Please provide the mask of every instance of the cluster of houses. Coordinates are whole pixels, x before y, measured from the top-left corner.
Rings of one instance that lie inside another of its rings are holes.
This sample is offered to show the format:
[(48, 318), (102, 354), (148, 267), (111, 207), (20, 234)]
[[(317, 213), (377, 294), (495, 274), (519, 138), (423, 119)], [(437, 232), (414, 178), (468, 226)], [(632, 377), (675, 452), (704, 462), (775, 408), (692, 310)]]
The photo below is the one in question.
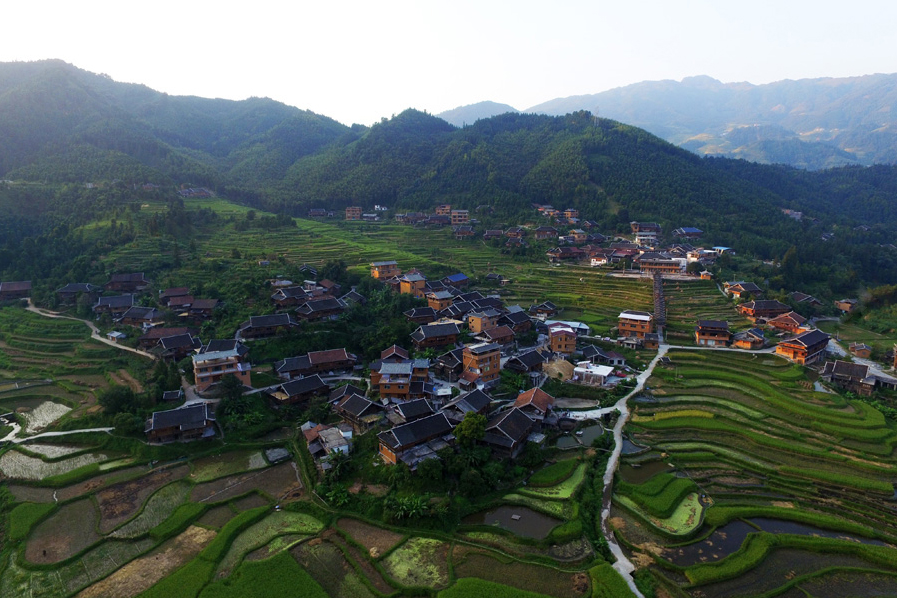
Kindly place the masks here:
[[(190, 325), (198, 325), (211, 318), (220, 304), (219, 300), (195, 297), (186, 286), (160, 290), (156, 299), (157, 307), (143, 306), (138, 304), (138, 300), (150, 285), (143, 273), (122, 273), (112, 275), (109, 281), (102, 287), (86, 283), (70, 283), (57, 290), (57, 295), (61, 304), (74, 304), (81, 296), (87, 296), (93, 304), (92, 310), (97, 317), (108, 315), (114, 323), (148, 330), (172, 319)], [(119, 293), (114, 295), (104, 295), (104, 293)]]

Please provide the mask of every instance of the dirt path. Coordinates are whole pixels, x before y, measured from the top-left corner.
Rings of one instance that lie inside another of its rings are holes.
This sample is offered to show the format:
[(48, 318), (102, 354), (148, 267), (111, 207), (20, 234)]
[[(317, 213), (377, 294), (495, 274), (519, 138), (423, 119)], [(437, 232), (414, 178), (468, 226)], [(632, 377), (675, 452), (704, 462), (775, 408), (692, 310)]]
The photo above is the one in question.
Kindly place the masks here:
[(155, 360), (156, 356), (145, 351), (125, 346), (101, 336), (96, 326), (90, 321), (59, 314), (59, 313), (35, 307), (29, 297), (26, 310), (48, 318), (60, 319), (64, 319), (82, 322), (91, 329), (93, 339), (97, 341), (122, 350), (127, 351)]

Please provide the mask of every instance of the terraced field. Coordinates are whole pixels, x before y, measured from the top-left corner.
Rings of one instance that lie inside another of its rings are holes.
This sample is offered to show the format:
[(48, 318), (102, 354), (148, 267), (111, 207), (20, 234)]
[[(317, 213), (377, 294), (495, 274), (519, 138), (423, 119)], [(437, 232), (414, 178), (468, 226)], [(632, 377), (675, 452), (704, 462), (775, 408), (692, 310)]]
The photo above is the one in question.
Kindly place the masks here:
[[(670, 351), (672, 366), (656, 369), (648, 384), (654, 397), (638, 399), (629, 430), (634, 440), (651, 447), (653, 452), (626, 459), (611, 515), (618, 536), (633, 552), (635, 561), (695, 596), (753, 596), (802, 587), (837, 567), (852, 567), (876, 581), (852, 587), (851, 596), (877, 596), (883, 582), (893, 592), (897, 587), (897, 549), (886, 545), (897, 544), (897, 505), (894, 501), (897, 463), (894, 452), (897, 438), (893, 424), (869, 405), (834, 394), (815, 392), (800, 368), (773, 356), (705, 351)], [(688, 527), (672, 528), (659, 524), (659, 519), (691, 500), (700, 502)], [(789, 570), (781, 556), (793, 553), (795, 566)]]
[(131, 357), (114, 348), (90, 339), (90, 330), (81, 322), (63, 319), (51, 319), (26, 311), (19, 307), (0, 307), (0, 411), (18, 411), (23, 414), (24, 425), (29, 433), (39, 431), (62, 416), (77, 417), (94, 405), (96, 392), (109, 386), (106, 376), (107, 372), (129, 367)]
[(737, 331), (752, 327), (752, 323), (738, 313), (731, 300), (725, 297), (718, 289), (715, 282), (702, 280), (688, 281), (668, 281), (664, 281), (664, 294), (667, 306), (667, 318), (666, 339), (673, 344), (694, 344), (694, 329), (697, 320), (721, 320), (730, 322), (730, 330)]
[[(193, 288), (215, 286), (223, 271), (242, 280), (260, 282), (281, 272), (285, 264), (321, 266), (330, 260), (345, 260), (351, 270), (367, 276), (371, 261), (396, 259), (402, 269), (418, 268), (431, 277), (448, 275), (460, 270), (472, 278), (483, 277), (491, 271), (512, 279), (512, 283), (500, 290), (510, 304), (519, 303), (525, 307), (534, 302), (550, 300), (566, 309), (560, 317), (584, 321), (603, 333), (616, 324), (616, 317), (622, 309), (652, 310), (652, 290), (650, 281), (608, 278), (602, 270), (573, 265), (551, 266), (548, 262), (532, 263), (524, 258), (516, 259), (478, 240), (457, 241), (452, 237), (450, 229), (422, 230), (398, 224), (382, 224), (333, 221), (325, 222), (297, 219), (297, 228), (269, 231), (253, 229), (236, 233), (227, 226), (197, 236), (198, 256), (186, 261), (178, 273), (179, 283)], [(140, 238), (109, 257), (118, 270), (152, 271), (158, 260), (159, 246), (157, 238)], [(257, 265), (260, 259), (271, 259), (271, 266), (264, 267)], [(234, 249), (242, 258), (234, 259)]]

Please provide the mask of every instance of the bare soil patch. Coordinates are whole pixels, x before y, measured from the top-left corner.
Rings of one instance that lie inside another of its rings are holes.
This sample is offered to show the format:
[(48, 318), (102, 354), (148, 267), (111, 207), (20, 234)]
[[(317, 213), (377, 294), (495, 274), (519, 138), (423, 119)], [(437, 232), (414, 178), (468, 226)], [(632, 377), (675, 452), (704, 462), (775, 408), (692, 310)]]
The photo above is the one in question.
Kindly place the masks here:
[(145, 476), (116, 484), (108, 487), (95, 494), (100, 511), (100, 520), (99, 531), (103, 534), (108, 533), (135, 515), (147, 499), (157, 490), (170, 482), (184, 478), (189, 474), (190, 468), (186, 464), (175, 467), (156, 470)]
[(253, 493), (231, 503), (236, 510), (240, 512), (260, 507), (270, 505), (269, 501), (258, 494)]
[(28, 562), (39, 564), (51, 564), (68, 558), (80, 552), (100, 540), (100, 536), (95, 532), (98, 519), (97, 511), (90, 499), (86, 498), (66, 505), (37, 526), (26, 544), (25, 557)]
[(101, 475), (79, 483), (59, 489), (57, 493), (57, 499), (61, 502), (67, 501), (73, 498), (89, 493), (91, 493), (103, 488), (147, 471), (146, 466), (137, 466)]
[(344, 531), (357, 543), (365, 547), (369, 552), (371, 557), (376, 558), (382, 555), (398, 543), (403, 540), (404, 536), (395, 532), (379, 528), (357, 520), (348, 518), (344, 518), (337, 521), (337, 526)]
[(148, 555), (135, 559), (108, 577), (92, 585), (78, 594), (76, 598), (97, 598), (111, 596), (118, 598), (128, 598), (138, 595), (190, 560), (216, 536), (215, 532), (195, 526), (191, 526), (181, 534), (165, 543)]
[(388, 487), (381, 485), (370, 485), (355, 481), (348, 489), (348, 493), (357, 494), (365, 492), (374, 496), (384, 496), (388, 491)]
[(209, 510), (197, 520), (197, 524), (207, 527), (218, 529), (222, 527), (236, 515), (235, 511), (228, 505), (222, 505)]
[(300, 496), (302, 487), (295, 466), (292, 462), (287, 462), (261, 470), (255, 470), (196, 485), (191, 493), (190, 500), (196, 502), (222, 502), (254, 490), (259, 490), (281, 502), (285, 500), (294, 500)]
[(53, 502), (53, 498), (54, 490), (50, 488), (46, 488), (20, 485), (9, 485), (8, 488), (17, 501), (25, 502), (44, 503)]
[(380, 573), (373, 566), (370, 562), (359, 550), (345, 542), (340, 536), (331, 530), (329, 540), (338, 546), (342, 547), (356, 563), (375, 589), (382, 594), (387, 595), (394, 592), (394, 588), (386, 582)]
[(130, 386), (134, 391), (138, 393), (143, 393), (144, 389), (141, 383), (134, 378), (128, 371), (124, 369), (120, 369), (118, 373), (128, 386)]

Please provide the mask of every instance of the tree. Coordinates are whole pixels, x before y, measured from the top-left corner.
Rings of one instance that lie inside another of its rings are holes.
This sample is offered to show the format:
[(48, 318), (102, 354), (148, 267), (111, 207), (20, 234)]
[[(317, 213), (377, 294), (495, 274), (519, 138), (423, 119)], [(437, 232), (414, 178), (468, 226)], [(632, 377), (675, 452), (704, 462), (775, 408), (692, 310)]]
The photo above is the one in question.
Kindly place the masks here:
[(455, 428), (454, 435), (460, 446), (470, 448), (485, 437), (486, 426), (487, 420), (485, 416), (471, 411), (467, 413), (461, 423)]
[(139, 405), (137, 405), (135, 393), (130, 387), (117, 385), (113, 385), (98, 396), (98, 403), (104, 410), (107, 415), (115, 415), (121, 413), (134, 412)]

